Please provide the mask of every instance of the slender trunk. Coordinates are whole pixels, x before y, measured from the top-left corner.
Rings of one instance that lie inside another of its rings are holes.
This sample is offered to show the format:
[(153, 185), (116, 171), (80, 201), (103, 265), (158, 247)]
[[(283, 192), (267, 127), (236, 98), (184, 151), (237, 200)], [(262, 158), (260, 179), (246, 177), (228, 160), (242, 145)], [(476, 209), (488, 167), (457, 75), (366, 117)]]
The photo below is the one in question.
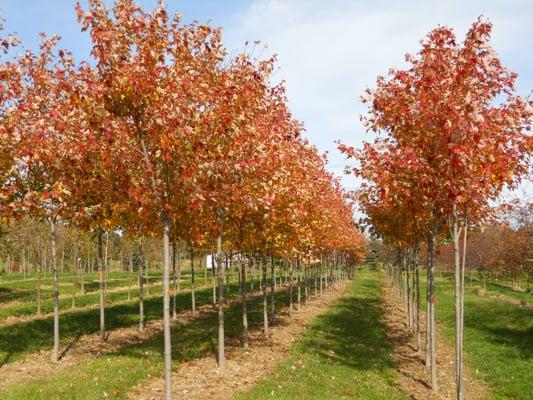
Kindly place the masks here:
[(128, 300), (131, 300), (131, 289), (133, 277), (133, 258), (131, 249), (130, 248), (129, 261), (129, 276), (130, 274), (128, 285)]
[(40, 262), (37, 267), (37, 315), (41, 315), (42, 310), (41, 289), (41, 271), (42, 267), (41, 262)]
[(414, 251), (414, 271), (415, 293), (416, 317), (416, 336), (417, 350), (420, 350), (421, 343), (420, 326), (420, 279), (419, 275), (418, 254), (418, 244), (416, 244)]
[(59, 292), (59, 285), (57, 264), (56, 249), (56, 223), (55, 219), (51, 219), (51, 243), (52, 261), (53, 283), (53, 311), (54, 315), (53, 328), (54, 341), (52, 354), (51, 358), (53, 362), (57, 362), (59, 358), (59, 298), (58, 300)]
[(298, 255), (297, 260), (297, 305), (297, 309), (300, 310), (301, 306), (301, 268), (300, 259)]
[(216, 279), (215, 274), (216, 270), (215, 265), (215, 255), (212, 254), (211, 256), (212, 272), (212, 288), (213, 302), (212, 300), (213, 306), (215, 306), (217, 302), (216, 286)]
[(430, 367), (431, 359), (430, 337), (431, 325), (430, 327), (431, 315), (430, 290), (430, 279), (429, 266), (431, 257), (430, 254), (430, 249), (429, 234), (428, 237), (428, 258), (426, 280), (426, 352), (425, 363), (426, 367)]
[(222, 234), (219, 233), (216, 244), (216, 254), (217, 258), (216, 262), (217, 266), (218, 300), (218, 366), (221, 371), (225, 369), (225, 343), (224, 320), (224, 271), (222, 249)]
[(306, 304), (308, 300), (309, 293), (308, 288), (308, 272), (309, 270), (308, 265), (304, 265), (303, 271), (303, 275), (304, 293), (304, 299), (303, 303)]
[(269, 334), (268, 333), (268, 313), (267, 290), (267, 267), (265, 261), (261, 257), (262, 277), (262, 282), (263, 304), (263, 330), (265, 335)]
[(98, 232), (98, 267), (99, 279), (100, 301), (100, 337), (102, 341), (106, 341), (105, 330), (105, 300), (104, 277), (104, 273), (103, 246), (102, 239), (103, 233), (100, 229)]
[(172, 369), (171, 346), (170, 308), (170, 292), (169, 285), (170, 263), (169, 257), (170, 255), (170, 246), (169, 242), (170, 230), (170, 221), (167, 213), (163, 212), (162, 216), (163, 228), (163, 313), (164, 335), (164, 359), (165, 381), (165, 400), (172, 400)]
[(275, 258), (271, 257), (271, 322), (274, 322), (275, 318), (275, 295), (276, 283), (275, 264), (274, 259)]
[(321, 259), (319, 268), (320, 280), (320, 294), (322, 297), (323, 293), (323, 255), (321, 255)]
[(144, 253), (142, 249), (142, 245), (140, 243), (139, 248), (140, 256), (140, 260), (138, 268), (138, 273), (139, 295), (139, 331), (143, 331), (145, 326), (144, 303), (144, 262), (145, 264), (144, 257)]
[(196, 311), (195, 292), (195, 280), (194, 259), (194, 251), (192, 247), (191, 246), (190, 253), (191, 274), (191, 298), (192, 316), (196, 316)]
[(463, 263), (461, 263), (461, 258), (460, 241), (462, 232), (464, 227), (465, 232), (464, 237), (464, 250), (466, 250), (466, 226), (462, 227), (459, 224), (459, 220), (454, 210), (452, 225), (452, 236), (454, 251), (455, 279), (455, 324), (456, 376), (456, 398), (459, 400), (464, 400), (463, 385), (463, 317), (464, 305), (463, 301), (464, 293), (464, 270), (465, 254), (463, 254)]
[(81, 268), (80, 274), (81, 284), (81, 294), (85, 294), (85, 268), (83, 265), (83, 263), (82, 262), (80, 266)]
[(145, 275), (146, 291), (146, 295), (149, 296), (150, 294), (149, 274), (149, 269), (150, 265), (147, 258), (145, 260), (144, 258), (145, 264)]
[(248, 317), (247, 310), (246, 287), (246, 262), (241, 259), (239, 263), (240, 269), (239, 267), (240, 277), (240, 292), (242, 307), (242, 319), (243, 323), (242, 340), (242, 344), (245, 349), (249, 346), (248, 339)]
[(72, 301), (71, 308), (75, 308), (75, 304), (77, 287), (77, 283), (78, 265), (78, 261), (77, 257), (78, 251), (76, 247), (74, 254), (73, 275), (73, 282)]
[(292, 318), (293, 310), (293, 262), (291, 259), (289, 262), (289, 314)]
[(428, 266), (429, 294), (429, 332), (430, 364), (431, 386), (432, 390), (436, 391), (438, 389), (436, 365), (436, 329), (435, 306), (435, 275), (434, 266), (436, 246), (437, 231), (437, 227), (436, 225), (430, 234), (428, 242), (429, 252)]
[(176, 273), (176, 244), (174, 241), (172, 244), (172, 277), (173, 281), (172, 302), (172, 319), (175, 320), (177, 319), (177, 298), (176, 300), (177, 293), (176, 288), (177, 290)]
[(106, 237), (104, 251), (104, 301), (107, 302), (107, 278), (109, 270), (108, 254), (109, 244), (109, 232), (106, 232)]
[[(205, 260), (204, 277), (203, 286), (205, 287), (207, 286), (208, 272), (207, 260)], [(203, 260), (205, 256), (205, 254), (200, 257), (200, 269), (202, 266)]]
[[(410, 276), (410, 264), (407, 259), (407, 262), (405, 262), (405, 270), (406, 274), (405, 278), (406, 288), (407, 307), (408, 325), (412, 327), (412, 319), (411, 298)], [(404, 259), (408, 257), (407, 256), (404, 252)], [(403, 251), (406, 252), (406, 250)]]

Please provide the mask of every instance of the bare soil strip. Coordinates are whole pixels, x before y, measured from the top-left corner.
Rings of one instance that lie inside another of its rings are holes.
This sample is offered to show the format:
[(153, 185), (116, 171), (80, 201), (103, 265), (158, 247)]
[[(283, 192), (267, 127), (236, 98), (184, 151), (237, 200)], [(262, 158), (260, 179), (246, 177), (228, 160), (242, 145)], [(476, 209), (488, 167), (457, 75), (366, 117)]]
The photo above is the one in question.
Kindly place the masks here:
[[(274, 366), (285, 358), (291, 345), (304, 333), (308, 324), (319, 315), (323, 313), (340, 297), (344, 294), (347, 283), (341, 283), (336, 289), (310, 301), (299, 310), (295, 311), (291, 320), (286, 308), (277, 314), (276, 323), (270, 328), (268, 337), (264, 336), (261, 329), (257, 328), (250, 331), (250, 347), (246, 349), (242, 348), (238, 340), (227, 340), (226, 347), (226, 367), (224, 371), (219, 373), (215, 358), (210, 356), (183, 363), (173, 373), (173, 392), (177, 397), (192, 400), (228, 400), (233, 398), (236, 393), (248, 389), (270, 373)], [(147, 384), (142, 384), (129, 394), (128, 399), (133, 400), (160, 400), (164, 398), (164, 382), (162, 378), (154, 378)]]
[[(431, 390), (429, 382), (429, 370), (424, 366), (425, 350), (425, 312), (421, 311), (420, 319), (421, 333), (421, 350), (416, 352), (416, 339), (407, 323), (406, 311), (395, 296), (392, 288), (389, 283), (384, 281), (382, 285), (383, 316), (382, 320), (387, 328), (387, 333), (394, 348), (393, 355), (398, 373), (398, 384), (401, 390), (408, 394), (412, 400), (442, 400), (455, 399), (455, 368), (454, 347), (441, 338), (440, 330), (437, 324), (437, 381), (439, 386), (438, 391)], [(469, 367), (465, 365), (464, 379), (465, 399), (474, 400), (487, 398), (489, 391), (487, 387), (474, 379)]]

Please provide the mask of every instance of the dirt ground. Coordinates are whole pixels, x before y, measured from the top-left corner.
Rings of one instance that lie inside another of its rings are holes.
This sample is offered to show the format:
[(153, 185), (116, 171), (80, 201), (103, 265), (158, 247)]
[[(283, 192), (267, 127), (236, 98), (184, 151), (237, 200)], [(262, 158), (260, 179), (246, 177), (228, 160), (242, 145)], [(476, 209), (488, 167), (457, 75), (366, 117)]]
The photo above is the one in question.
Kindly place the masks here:
[[(408, 325), (406, 312), (403, 307), (403, 302), (397, 299), (390, 284), (384, 282), (382, 287), (383, 315), (382, 321), (386, 325), (389, 338), (394, 348), (393, 355), (398, 373), (398, 386), (414, 400), (442, 400), (455, 399), (455, 374), (454, 347), (441, 338), (439, 329), (437, 325), (437, 382), (439, 386), (438, 391), (433, 391), (430, 387), (429, 369), (424, 366), (425, 352), (425, 312), (421, 310), (420, 321), (421, 331), (421, 351), (416, 351), (416, 339)], [(464, 380), (465, 398), (471, 400), (485, 399), (488, 394), (488, 388), (474, 379), (470, 368), (465, 364)]]

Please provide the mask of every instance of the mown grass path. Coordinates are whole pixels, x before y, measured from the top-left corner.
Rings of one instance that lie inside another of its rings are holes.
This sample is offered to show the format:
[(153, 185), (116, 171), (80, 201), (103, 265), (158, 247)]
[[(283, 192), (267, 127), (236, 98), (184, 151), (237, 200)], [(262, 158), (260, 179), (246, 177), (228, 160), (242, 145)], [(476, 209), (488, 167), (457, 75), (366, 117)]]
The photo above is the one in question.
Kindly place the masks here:
[(374, 272), (362, 271), (349, 287), (344, 297), (337, 301), (329, 311), (316, 319), (308, 328), (304, 337), (290, 350), (289, 357), (278, 366), (270, 376), (247, 392), (236, 397), (240, 400), (279, 399), (362, 399), (384, 399), (391, 400), (408, 398), (395, 387), (395, 373), (391, 353), (392, 349), (387, 339), (385, 329), (381, 321), (381, 311), (380, 282), (378, 274)]

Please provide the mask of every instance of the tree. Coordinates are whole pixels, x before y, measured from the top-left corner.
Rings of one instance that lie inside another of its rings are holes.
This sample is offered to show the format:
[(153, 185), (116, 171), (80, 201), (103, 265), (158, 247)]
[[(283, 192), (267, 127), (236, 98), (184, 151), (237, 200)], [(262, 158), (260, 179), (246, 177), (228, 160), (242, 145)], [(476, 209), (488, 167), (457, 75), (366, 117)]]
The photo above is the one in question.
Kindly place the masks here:
[[(409, 55), (405, 59), (412, 65), (407, 70), (391, 70), (388, 77), (378, 77), (377, 88), (364, 96), (366, 101), (371, 101), (371, 109), (364, 122), (371, 130), (387, 132), (390, 137), (383, 142), (391, 151), (401, 153), (404, 160), (401, 166), (409, 174), (416, 178), (416, 185), (392, 182), (382, 188), (386, 191), (395, 185), (405, 194), (411, 193), (419, 210), (423, 210), (429, 216), (424, 219), (429, 222), (429, 243), (434, 243), (440, 227), (447, 223), (454, 245), (454, 261), (456, 273), (456, 376), (458, 400), (463, 398), (462, 372), (464, 247), (461, 251), (461, 238), (465, 239), (468, 226), (483, 219), (489, 210), (489, 202), (497, 197), (505, 185), (513, 189), (527, 169), (532, 138), (526, 133), (530, 128), (532, 111), (529, 102), (513, 94), (516, 74), (505, 69), (489, 45), (491, 24), (480, 19), (472, 25), (463, 44), (458, 44), (451, 29), (442, 26), (430, 32), (417, 57)], [(497, 105), (502, 95), (506, 97)], [(405, 159), (409, 153), (411, 161)]]

